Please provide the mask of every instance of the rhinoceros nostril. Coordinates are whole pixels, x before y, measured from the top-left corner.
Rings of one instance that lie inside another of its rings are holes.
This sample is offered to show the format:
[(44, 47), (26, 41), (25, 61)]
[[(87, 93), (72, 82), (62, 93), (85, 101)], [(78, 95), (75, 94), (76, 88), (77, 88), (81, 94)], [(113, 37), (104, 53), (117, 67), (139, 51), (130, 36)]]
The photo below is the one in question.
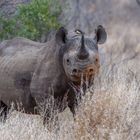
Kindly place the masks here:
[(94, 71), (91, 67), (91, 69), (89, 69), (89, 72), (93, 72)]
[(73, 69), (72, 72), (73, 73), (77, 73), (79, 71), (77, 69)]

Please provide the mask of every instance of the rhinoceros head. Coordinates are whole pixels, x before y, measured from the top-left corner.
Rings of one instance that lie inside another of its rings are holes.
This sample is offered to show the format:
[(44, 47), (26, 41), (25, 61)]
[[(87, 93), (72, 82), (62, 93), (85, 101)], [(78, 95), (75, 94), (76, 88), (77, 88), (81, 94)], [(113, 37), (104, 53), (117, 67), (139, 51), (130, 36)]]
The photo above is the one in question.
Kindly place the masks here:
[(78, 83), (82, 80), (80, 79), (87, 80), (93, 79), (94, 75), (98, 73), (100, 65), (99, 58), (98, 48), (98, 44), (102, 44), (106, 41), (107, 35), (105, 30), (100, 24), (95, 31), (95, 37), (92, 38), (85, 35), (82, 31), (78, 30), (75, 31), (75, 35), (70, 37), (67, 37), (67, 30), (64, 28), (60, 28), (56, 35), (56, 38), (57, 42), (61, 44), (60, 55), (63, 69), (68, 79), (72, 81), (72, 82), (76, 82)]

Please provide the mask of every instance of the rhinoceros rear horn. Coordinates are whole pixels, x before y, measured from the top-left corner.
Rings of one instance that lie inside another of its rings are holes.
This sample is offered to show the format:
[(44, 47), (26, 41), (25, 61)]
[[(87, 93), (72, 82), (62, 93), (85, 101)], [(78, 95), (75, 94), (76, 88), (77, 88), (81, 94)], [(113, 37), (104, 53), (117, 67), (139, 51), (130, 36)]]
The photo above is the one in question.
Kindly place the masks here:
[(107, 38), (107, 34), (105, 30), (102, 25), (99, 25), (95, 31), (95, 40), (96, 40), (98, 44), (102, 44), (105, 43), (105, 42)]
[(56, 34), (56, 39), (57, 43), (62, 43), (60, 44), (64, 43), (62, 44), (66, 43), (67, 37), (67, 30), (63, 27), (59, 28), (59, 29)]

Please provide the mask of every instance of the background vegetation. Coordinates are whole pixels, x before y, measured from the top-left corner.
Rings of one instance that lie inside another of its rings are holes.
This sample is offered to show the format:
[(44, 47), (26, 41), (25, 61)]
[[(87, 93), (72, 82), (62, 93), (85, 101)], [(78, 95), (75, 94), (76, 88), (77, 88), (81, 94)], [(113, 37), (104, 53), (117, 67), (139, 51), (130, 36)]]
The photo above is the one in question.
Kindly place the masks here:
[(10, 39), (16, 36), (19, 36), (28, 38), (32, 40), (42, 41), (42, 39), (46, 33), (53, 29), (57, 29), (60, 25), (59, 21), (58, 20), (58, 16), (59, 16), (61, 12), (61, 8), (59, 3), (58, 0), (33, 0), (28, 4), (20, 4), (17, 8), (17, 10), (15, 14), (12, 18), (8, 18), (1, 16), (0, 17), (0, 41), (6, 39)]

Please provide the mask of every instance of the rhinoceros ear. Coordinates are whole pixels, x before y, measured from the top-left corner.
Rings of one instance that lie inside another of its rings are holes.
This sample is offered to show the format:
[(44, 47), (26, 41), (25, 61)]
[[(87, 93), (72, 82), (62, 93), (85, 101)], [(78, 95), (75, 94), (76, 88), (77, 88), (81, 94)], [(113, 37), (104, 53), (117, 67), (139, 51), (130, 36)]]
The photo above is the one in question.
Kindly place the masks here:
[(63, 27), (59, 28), (59, 29), (56, 33), (56, 41), (59, 43), (61, 43), (65, 44), (67, 39), (67, 30)]
[(102, 44), (105, 43), (105, 42), (107, 38), (107, 34), (105, 30), (102, 25), (99, 25), (95, 31), (95, 40), (96, 40), (98, 44)]

